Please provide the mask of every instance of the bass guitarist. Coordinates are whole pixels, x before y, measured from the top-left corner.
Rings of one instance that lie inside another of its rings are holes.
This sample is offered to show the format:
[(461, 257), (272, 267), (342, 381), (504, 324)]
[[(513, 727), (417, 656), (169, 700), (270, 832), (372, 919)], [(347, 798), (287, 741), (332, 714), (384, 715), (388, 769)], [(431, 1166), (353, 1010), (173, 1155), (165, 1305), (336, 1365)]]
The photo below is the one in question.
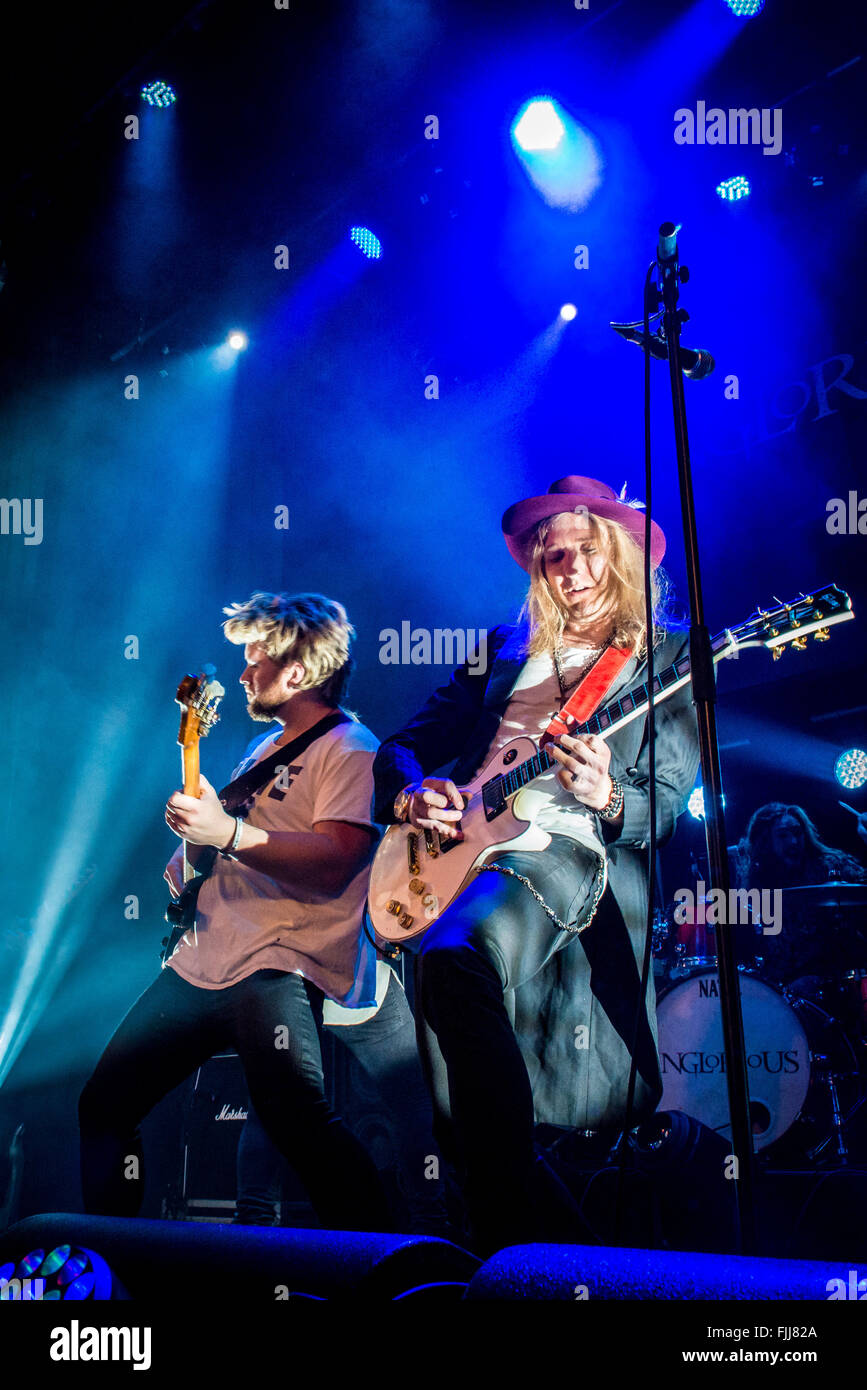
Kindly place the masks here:
[[(564, 736), (549, 746), (561, 767), (533, 783), (543, 793), (535, 821), (551, 836), (547, 849), (500, 852), (420, 938), (417, 987), (422, 1051), (437, 1114), (439, 1142), (461, 1171), (475, 1248), (482, 1253), (519, 1241), (582, 1237), (564, 1189), (534, 1151), (534, 1120), (594, 1131), (623, 1122), (636, 1019), (637, 1119), (655, 1107), (660, 1091), (652, 972), (645, 1001), (638, 1000), (647, 899), (648, 757), (645, 715), (609, 738)], [(531, 580), (519, 624), (493, 630), (487, 647), (496, 656), (488, 672), (467, 661), (405, 726), (382, 743), (374, 764), (376, 818), (382, 823), (405, 820), (446, 840), (458, 834), (463, 805), (459, 790), (501, 746), (522, 734), (538, 740), (584, 677), (595, 671), (599, 705), (644, 680), (647, 642), (643, 572), (644, 517), (601, 482), (573, 475), (554, 483), (546, 495), (517, 502), (502, 518), (506, 545)], [(657, 844), (669, 839), (695, 781), (699, 761), (695, 718), (687, 685), (656, 709)], [(664, 533), (652, 524), (653, 602), (660, 623), (652, 635), (657, 671), (685, 654), (686, 638), (662, 630)], [(458, 758), (451, 777), (432, 775)]]
[[(264, 1129), (304, 1182), (319, 1221), (329, 1228), (387, 1230), (388, 1204), (370, 1155), (332, 1110), (326, 1098), (317, 1025), (326, 999), (359, 1007), (375, 1005), (375, 955), (359, 930), (369, 863), (379, 832), (370, 815), (375, 736), (339, 707), (351, 666), (350, 648), (354, 633), (341, 604), (317, 594), (256, 594), (246, 604), (230, 606), (224, 628), (229, 641), (244, 646), (243, 685), (251, 718), (281, 726), (257, 742), (235, 775), (286, 751), (250, 801), (247, 816), (229, 816), (213, 787), (202, 777), (200, 798), (175, 792), (166, 805), (165, 821), (198, 857), (195, 847), (211, 846), (220, 851), (198, 894), (196, 919), (157, 978), (133, 1005), (107, 1045), (79, 1100), (82, 1182), (86, 1211), (114, 1215), (136, 1215), (144, 1189), (138, 1125), (156, 1103), (214, 1053), (232, 1046), (242, 1059), (253, 1104)], [(180, 848), (165, 871), (175, 896), (182, 888)]]

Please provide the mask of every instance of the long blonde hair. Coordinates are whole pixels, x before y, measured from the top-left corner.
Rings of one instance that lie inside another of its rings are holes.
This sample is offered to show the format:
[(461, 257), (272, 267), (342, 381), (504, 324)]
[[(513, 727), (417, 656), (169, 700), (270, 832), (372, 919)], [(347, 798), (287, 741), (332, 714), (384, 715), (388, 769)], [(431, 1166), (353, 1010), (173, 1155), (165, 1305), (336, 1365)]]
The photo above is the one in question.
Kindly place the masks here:
[[(611, 623), (611, 639), (615, 645), (629, 646), (639, 658), (646, 654), (646, 633), (643, 558), (642, 551), (629, 532), (617, 522), (585, 512), (591, 529), (590, 534), (604, 547), (607, 563), (601, 608), (593, 620), (609, 616)], [(561, 645), (569, 613), (557, 601), (547, 581), (544, 566), (545, 541), (554, 522), (560, 517), (574, 515), (568, 511), (545, 519), (538, 525), (533, 539), (530, 568), (530, 586), (519, 616), (529, 624), (530, 632), (528, 655), (535, 656)], [(665, 611), (670, 592), (670, 581), (664, 571), (659, 568), (651, 571), (651, 593), (653, 620), (653, 642), (655, 647), (665, 635)]]

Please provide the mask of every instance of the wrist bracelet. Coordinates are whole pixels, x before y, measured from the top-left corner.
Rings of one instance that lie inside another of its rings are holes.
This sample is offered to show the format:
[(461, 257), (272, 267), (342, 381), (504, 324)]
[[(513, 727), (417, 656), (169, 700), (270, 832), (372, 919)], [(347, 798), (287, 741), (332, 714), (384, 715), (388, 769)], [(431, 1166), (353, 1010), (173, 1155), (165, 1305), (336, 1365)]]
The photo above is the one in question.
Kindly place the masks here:
[(624, 801), (624, 793), (623, 786), (617, 778), (611, 778), (611, 794), (608, 801), (604, 807), (597, 810), (597, 814), (604, 820), (613, 820), (618, 817), (622, 809)]
[(234, 817), (235, 826), (233, 835), (230, 843), (219, 851), (222, 857), (229, 859), (233, 858), (234, 852), (238, 848), (242, 834), (243, 822), (240, 817)]

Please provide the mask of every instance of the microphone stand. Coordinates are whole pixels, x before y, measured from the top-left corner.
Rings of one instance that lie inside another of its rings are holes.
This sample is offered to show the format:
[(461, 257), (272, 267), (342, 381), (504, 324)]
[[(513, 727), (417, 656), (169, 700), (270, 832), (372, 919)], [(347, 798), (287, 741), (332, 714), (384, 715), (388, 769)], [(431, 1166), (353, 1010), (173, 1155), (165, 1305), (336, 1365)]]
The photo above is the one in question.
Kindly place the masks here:
[(726, 909), (715, 925), (723, 1036), (733, 1152), (736, 1160), (735, 1181), (736, 1206), (741, 1253), (753, 1253), (755, 1246), (753, 1144), (739, 982), (727, 908), (730, 885), (715, 707), (716, 693), (710, 633), (705, 623), (680, 348), (681, 325), (690, 315), (678, 306), (679, 286), (690, 278), (687, 267), (679, 266), (675, 225), (665, 222), (660, 229), (657, 262), (661, 272), (661, 289), (656, 293), (663, 305), (663, 326), (667, 341), (690, 608), (689, 652), (693, 701), (697, 718), (705, 812), (705, 830), (711, 886), (723, 890)]

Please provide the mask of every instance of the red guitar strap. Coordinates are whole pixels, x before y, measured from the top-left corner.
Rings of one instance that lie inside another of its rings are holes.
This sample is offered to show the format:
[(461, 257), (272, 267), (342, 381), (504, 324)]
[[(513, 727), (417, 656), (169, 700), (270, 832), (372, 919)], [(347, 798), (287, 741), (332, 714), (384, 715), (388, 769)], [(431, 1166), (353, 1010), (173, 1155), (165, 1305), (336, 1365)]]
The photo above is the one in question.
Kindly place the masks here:
[(540, 747), (565, 733), (569, 733), (571, 725), (583, 723), (596, 711), (614, 681), (633, 654), (632, 648), (608, 646), (582, 679), (565, 704), (549, 724), (540, 739)]

